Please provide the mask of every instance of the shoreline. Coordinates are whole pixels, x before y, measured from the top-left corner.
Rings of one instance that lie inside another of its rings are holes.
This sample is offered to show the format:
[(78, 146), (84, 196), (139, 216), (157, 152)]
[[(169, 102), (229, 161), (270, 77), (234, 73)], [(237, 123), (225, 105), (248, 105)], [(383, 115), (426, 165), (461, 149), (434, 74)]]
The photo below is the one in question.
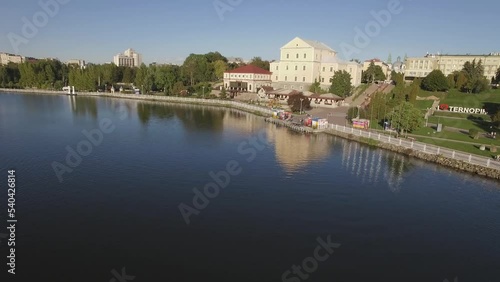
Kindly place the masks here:
[[(375, 140), (356, 136), (331, 129), (322, 132), (318, 132), (340, 137), (349, 140), (368, 145), (373, 147), (387, 150), (433, 163), (459, 171), (464, 171), (475, 175), (497, 180), (500, 180), (500, 170), (466, 162), (438, 155), (421, 152), (396, 145), (379, 142)], [(260, 106), (252, 105), (230, 100), (220, 100), (163, 96), (147, 95), (102, 93), (92, 92), (77, 93), (77, 96), (84, 96), (99, 97), (116, 98), (136, 100), (165, 102), (181, 104), (198, 105), (205, 105), (228, 108), (232, 108), (245, 111), (245, 112), (259, 116), (264, 116), (273, 114), (271, 110)], [(16, 89), (6, 89), (0, 88), (1, 93), (41, 94), (44, 95), (68, 95), (67, 93), (60, 91)]]

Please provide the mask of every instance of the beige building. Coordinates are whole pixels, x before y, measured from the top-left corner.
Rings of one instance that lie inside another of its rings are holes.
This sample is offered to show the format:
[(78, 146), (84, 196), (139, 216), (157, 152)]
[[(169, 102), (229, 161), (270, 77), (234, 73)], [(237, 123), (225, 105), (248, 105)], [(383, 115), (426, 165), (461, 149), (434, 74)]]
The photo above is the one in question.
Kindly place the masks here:
[(443, 72), (445, 76), (446, 76), (456, 71), (462, 70), (464, 65), (467, 61), (472, 62), (474, 59), (477, 62), (481, 61), (484, 68), (484, 74), (487, 79), (490, 79), (495, 76), (497, 71), (500, 66), (500, 53), (491, 53), (487, 55), (439, 55), (429, 54), (423, 57), (408, 58), (406, 62), (405, 76), (408, 78), (421, 78), (427, 76), (431, 71), (439, 69)]
[(140, 67), (142, 63), (142, 55), (138, 53), (134, 50), (132, 49), (128, 49), (122, 54), (117, 54), (114, 58), (114, 64), (118, 66), (133, 67)]
[(272, 83), (271, 78), (272, 72), (266, 70), (252, 65), (247, 65), (224, 73), (224, 87), (228, 90), (232, 91), (245, 92), (257, 93), (260, 88), (267, 86), (271, 86)]
[(370, 66), (372, 62), (373, 62), (375, 66), (380, 66), (382, 70), (382, 71), (385, 75), (387, 80), (389, 80), (391, 75), (391, 66), (377, 58), (373, 58), (375, 59), (366, 60), (363, 65), (363, 72), (366, 72)]
[(24, 62), (24, 57), (17, 55), (5, 53), (0, 53), (0, 65), (6, 65), (10, 63), (12, 63), (19, 64)]
[(272, 77), (273, 87), (276, 88), (293, 89), (301, 91), (309, 89), (310, 85), (316, 81), (320, 82), (322, 88), (327, 89), (331, 86), (330, 80), (333, 76), (335, 71), (344, 70), (351, 74), (353, 86), (361, 85), (362, 65), (355, 62), (344, 62), (339, 59), (335, 51), (321, 42), (306, 40), (297, 37), (281, 48), (280, 53), (280, 60), (271, 63), (270, 69), (273, 73)]
[(84, 69), (86, 67), (86, 63), (85, 60), (75, 59), (71, 59), (66, 62), (67, 65), (77, 65), (81, 68)]

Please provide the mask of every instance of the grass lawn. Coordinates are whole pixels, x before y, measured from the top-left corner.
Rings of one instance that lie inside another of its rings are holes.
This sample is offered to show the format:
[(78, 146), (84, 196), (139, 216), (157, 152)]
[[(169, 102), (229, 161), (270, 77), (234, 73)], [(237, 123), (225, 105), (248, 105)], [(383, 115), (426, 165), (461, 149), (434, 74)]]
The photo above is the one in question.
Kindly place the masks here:
[(500, 89), (492, 89), (488, 91), (479, 94), (463, 93), (455, 89), (452, 89), (446, 94), (444, 99), (441, 100), (441, 104), (447, 104), (451, 106), (467, 107), (474, 108), (488, 108), (488, 104), (497, 104), (497, 106), (500, 106)]
[(477, 129), (482, 132), (488, 132), (489, 130), (488, 129), (491, 124), (490, 122), (486, 121), (477, 120), (461, 119), (442, 117), (435, 116), (431, 116), (428, 120), (429, 123), (438, 124), (438, 122), (441, 123), (446, 127), (451, 127), (463, 129), (468, 131), (469, 129), (473, 128)]
[(415, 106), (419, 109), (423, 110), (427, 110), (427, 109), (432, 107), (433, 103), (433, 101), (429, 100), (417, 100), (415, 104)]
[(418, 130), (411, 133), (417, 135), (424, 137), (429, 137), (440, 138), (459, 141), (470, 142), (480, 144), (491, 145), (495, 145), (500, 147), (500, 139), (492, 139), (482, 136), (478, 139), (473, 139), (467, 134), (457, 132), (453, 132), (445, 131), (439, 133), (435, 133), (434, 134), (435, 130), (431, 128), (422, 128)]
[(458, 113), (446, 111), (435, 111), (434, 114), (434, 116), (451, 117), (461, 118), (466, 119), (471, 116), (478, 119), (482, 119), (485, 121), (491, 121), (491, 120), (490, 116), (487, 115), (471, 114)]
[(424, 98), (432, 96), (435, 96), (441, 99), (441, 100), (444, 99), (447, 93), (445, 92), (432, 92), (420, 89), (419, 93), (418, 94), (419, 97), (424, 97)]
[(469, 144), (459, 143), (447, 140), (439, 140), (422, 137), (416, 137), (417, 141), (442, 147), (454, 150), (479, 155), (486, 157), (494, 157), (500, 153), (493, 153), (489, 151), (489, 147), (487, 145), (485, 151), (481, 151), (478, 147), (480, 146)]

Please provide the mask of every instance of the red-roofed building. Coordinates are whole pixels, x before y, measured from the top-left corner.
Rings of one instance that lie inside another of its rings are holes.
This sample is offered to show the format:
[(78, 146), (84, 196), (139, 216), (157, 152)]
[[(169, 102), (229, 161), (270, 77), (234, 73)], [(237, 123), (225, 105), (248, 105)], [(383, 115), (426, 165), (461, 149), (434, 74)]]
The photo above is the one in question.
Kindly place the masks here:
[(224, 87), (228, 90), (235, 92), (248, 92), (257, 93), (260, 88), (264, 86), (271, 86), (272, 82), (271, 78), (272, 72), (266, 70), (252, 65), (247, 65), (224, 73)]

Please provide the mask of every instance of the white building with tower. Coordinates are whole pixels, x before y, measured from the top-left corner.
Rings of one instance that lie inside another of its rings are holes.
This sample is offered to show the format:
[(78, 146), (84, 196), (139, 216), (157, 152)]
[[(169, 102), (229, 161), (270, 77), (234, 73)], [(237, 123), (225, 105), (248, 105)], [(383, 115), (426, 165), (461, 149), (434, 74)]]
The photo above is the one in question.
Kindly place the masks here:
[(138, 53), (133, 49), (128, 49), (123, 53), (117, 54), (114, 58), (114, 64), (118, 66), (133, 67), (139, 67), (142, 63), (142, 55)]

